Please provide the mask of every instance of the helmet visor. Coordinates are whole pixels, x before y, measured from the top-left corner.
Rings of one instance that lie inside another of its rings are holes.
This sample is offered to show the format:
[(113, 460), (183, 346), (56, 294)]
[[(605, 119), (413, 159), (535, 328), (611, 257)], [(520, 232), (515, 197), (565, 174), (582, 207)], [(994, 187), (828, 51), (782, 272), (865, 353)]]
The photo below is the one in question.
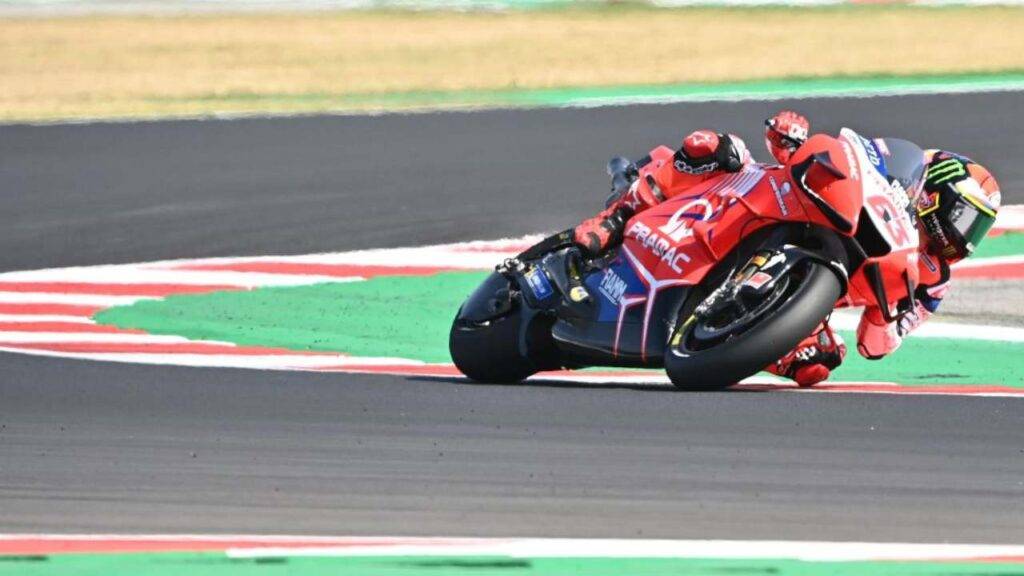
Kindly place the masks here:
[(963, 257), (970, 255), (985, 237), (995, 222), (995, 212), (980, 201), (975, 201), (971, 195), (960, 195), (949, 209), (947, 220), (947, 233), (957, 239), (958, 256)]

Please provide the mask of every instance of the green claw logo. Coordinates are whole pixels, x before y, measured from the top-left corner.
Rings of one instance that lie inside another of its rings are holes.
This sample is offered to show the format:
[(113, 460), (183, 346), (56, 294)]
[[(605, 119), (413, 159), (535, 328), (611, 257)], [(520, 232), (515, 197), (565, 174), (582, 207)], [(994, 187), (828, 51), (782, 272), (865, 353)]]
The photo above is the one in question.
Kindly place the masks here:
[(954, 158), (952, 158), (941, 162), (929, 168), (926, 178), (929, 185), (933, 186), (962, 177), (966, 177), (967, 173), (966, 168), (963, 162)]

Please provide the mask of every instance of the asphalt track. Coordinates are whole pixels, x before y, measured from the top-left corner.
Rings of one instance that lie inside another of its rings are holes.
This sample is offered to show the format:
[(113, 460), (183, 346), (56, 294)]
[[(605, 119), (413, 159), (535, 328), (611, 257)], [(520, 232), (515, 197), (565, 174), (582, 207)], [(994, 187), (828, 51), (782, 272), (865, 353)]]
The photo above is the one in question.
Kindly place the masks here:
[[(494, 535), (1024, 542), (1024, 403), (1011, 399), (760, 393), (683, 394), (661, 389), (550, 384), (490, 386), (424, 379), (119, 365), (0, 354), (0, 532), (234, 532), (421, 535)], [(708, 126), (739, 132), (759, 151), (759, 124), (776, 102), (447, 114), (0, 128), (0, 270), (137, 261), (179, 257), (300, 253), (498, 237), (566, 226), (600, 206), (606, 187), (601, 165), (611, 152), (641, 153), (650, 142), (675, 142), (684, 128)], [(893, 134), (969, 152), (995, 168), (1009, 202), (1024, 202), (1024, 167), (1020, 167), (1021, 94), (804, 101), (797, 105), (826, 130), (847, 123), (869, 134)]]

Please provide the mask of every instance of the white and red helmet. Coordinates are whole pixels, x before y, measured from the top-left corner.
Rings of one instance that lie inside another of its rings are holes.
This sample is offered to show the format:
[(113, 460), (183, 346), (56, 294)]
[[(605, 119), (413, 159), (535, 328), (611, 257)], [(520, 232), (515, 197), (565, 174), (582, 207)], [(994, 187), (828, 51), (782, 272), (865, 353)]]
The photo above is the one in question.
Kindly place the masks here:
[(781, 164), (787, 163), (794, 153), (808, 139), (810, 126), (807, 118), (792, 110), (783, 110), (765, 121), (765, 143), (772, 156)]

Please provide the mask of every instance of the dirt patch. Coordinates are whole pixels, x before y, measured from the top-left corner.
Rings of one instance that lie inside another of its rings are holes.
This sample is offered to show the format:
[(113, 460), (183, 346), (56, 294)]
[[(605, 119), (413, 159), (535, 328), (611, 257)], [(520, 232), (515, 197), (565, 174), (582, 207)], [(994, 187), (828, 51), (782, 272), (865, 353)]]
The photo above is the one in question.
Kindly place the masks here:
[(510, 13), (442, 13), (352, 12), (292, 15), (270, 14), (157, 17), (121, 16), (0, 20), (0, 119), (204, 113), (214, 111), (312, 111), (338, 107), (332, 98), (414, 91), (564, 87), (723, 81), (804, 76), (977, 72), (1024, 69), (1024, 8), (929, 9), (870, 7), (809, 10), (767, 9), (720, 9), (656, 10), (627, 7)]

